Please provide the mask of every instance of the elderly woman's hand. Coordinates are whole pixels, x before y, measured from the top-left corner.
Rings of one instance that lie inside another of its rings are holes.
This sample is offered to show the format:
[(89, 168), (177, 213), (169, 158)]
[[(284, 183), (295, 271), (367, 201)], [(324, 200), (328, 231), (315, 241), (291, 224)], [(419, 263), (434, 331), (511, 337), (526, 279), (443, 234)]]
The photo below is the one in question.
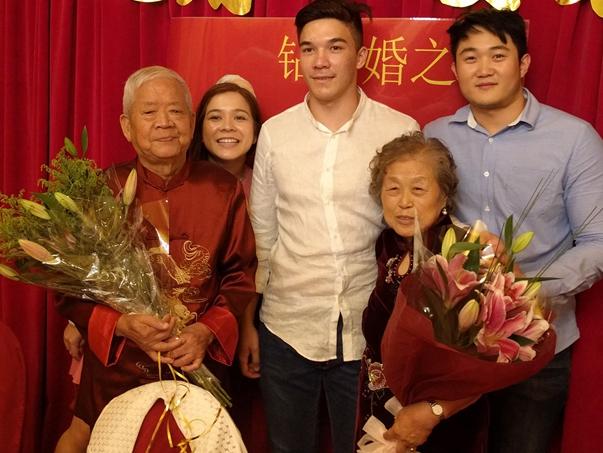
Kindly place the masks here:
[(397, 441), (396, 449), (397, 453), (406, 453), (426, 442), (434, 427), (438, 424), (440, 420), (438, 416), (434, 415), (428, 403), (423, 401), (406, 406), (397, 414), (394, 424), (385, 432), (384, 437), (387, 440)]
[(214, 334), (206, 325), (200, 322), (197, 322), (190, 325), (186, 326), (178, 336), (171, 339), (168, 344), (173, 348), (168, 352), (167, 356), (173, 360), (172, 365), (179, 367), (184, 371), (189, 372), (198, 369), (201, 365), (208, 347), (214, 339)]
[[(134, 342), (154, 360), (157, 360), (157, 352), (169, 352), (174, 346), (166, 341), (170, 336), (175, 324), (175, 318), (168, 315), (161, 319), (151, 315), (139, 314), (123, 314), (118, 320), (116, 327), (116, 335), (128, 338)], [(161, 359), (163, 363), (172, 363), (172, 359), (163, 355)]]

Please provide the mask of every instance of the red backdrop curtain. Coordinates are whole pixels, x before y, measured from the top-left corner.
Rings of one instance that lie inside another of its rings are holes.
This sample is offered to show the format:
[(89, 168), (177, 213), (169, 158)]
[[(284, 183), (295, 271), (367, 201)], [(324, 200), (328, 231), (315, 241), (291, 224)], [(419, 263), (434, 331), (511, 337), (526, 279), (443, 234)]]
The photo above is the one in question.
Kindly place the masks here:
[[(145, 4), (127, 0), (26, 0), (0, 0), (0, 37), (2, 44), (0, 90), (0, 192), (15, 193), (21, 189), (36, 190), (40, 164), (49, 160), (60, 146), (65, 136), (78, 137), (83, 126), (87, 125), (90, 138), (90, 155), (102, 166), (131, 157), (133, 153), (121, 135), (117, 119), (121, 111), (121, 90), (126, 77), (140, 66), (165, 63), (170, 18), (184, 16), (230, 16), (224, 8), (214, 11), (205, 0), (195, 0), (187, 7), (179, 7), (174, 0)], [(530, 22), (529, 44), (533, 59), (526, 83), (540, 100), (586, 119), (603, 134), (603, 19), (596, 16), (587, 0), (562, 8), (554, 0), (524, 1), (519, 10)], [(26, 372), (26, 410), (21, 442), (23, 452), (50, 451), (69, 419), (68, 405), (72, 392), (67, 372), (68, 358), (61, 343), (64, 324), (47, 301), (45, 292), (0, 279), (0, 317), (16, 334), (24, 353)], [(600, 419), (598, 409), (603, 401), (602, 393), (594, 384), (603, 381), (603, 366), (588, 357), (603, 346), (602, 334), (597, 332), (597, 322), (603, 318), (603, 287), (599, 285), (582, 298), (578, 308), (583, 337), (576, 346), (572, 388), (568, 411), (576, 415), (585, 412), (577, 406), (588, 404), (583, 421), (566, 428), (565, 451), (588, 451), (603, 443), (603, 432), (596, 425)], [(368, 0), (376, 17), (456, 17), (462, 10), (442, 6), (438, 0)], [(292, 16), (307, 0), (254, 0), (251, 16)], [(3, 363), (6, 372), (11, 373), (11, 363)]]

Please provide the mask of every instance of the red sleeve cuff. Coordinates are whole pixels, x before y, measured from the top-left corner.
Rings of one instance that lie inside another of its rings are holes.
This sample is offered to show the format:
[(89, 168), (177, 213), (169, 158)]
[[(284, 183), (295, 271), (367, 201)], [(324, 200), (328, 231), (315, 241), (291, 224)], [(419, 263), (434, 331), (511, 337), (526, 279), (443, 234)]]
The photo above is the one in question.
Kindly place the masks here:
[(204, 314), (199, 317), (198, 321), (204, 324), (214, 333), (215, 339), (209, 346), (207, 350), (208, 355), (214, 360), (226, 365), (231, 365), (233, 361), (238, 340), (238, 324), (234, 315), (228, 310), (222, 307), (214, 306), (207, 310)]
[(125, 338), (119, 338), (114, 336), (117, 321), (122, 314), (106, 306), (97, 304), (94, 308), (88, 322), (88, 341), (89, 347), (93, 352), (105, 366), (110, 366), (117, 362), (125, 344)]

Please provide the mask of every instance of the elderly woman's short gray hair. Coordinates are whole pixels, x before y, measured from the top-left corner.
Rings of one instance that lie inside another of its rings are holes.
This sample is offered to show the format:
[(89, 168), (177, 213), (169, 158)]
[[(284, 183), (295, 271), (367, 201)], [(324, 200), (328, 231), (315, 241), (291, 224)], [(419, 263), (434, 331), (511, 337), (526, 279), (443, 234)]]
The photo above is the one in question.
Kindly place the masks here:
[(129, 76), (124, 86), (123, 101), (123, 114), (129, 115), (134, 99), (134, 95), (137, 89), (141, 87), (145, 83), (152, 80), (160, 78), (166, 78), (174, 80), (180, 85), (183, 91), (186, 105), (190, 113), (192, 113), (192, 97), (188, 86), (184, 80), (177, 72), (162, 66), (148, 66), (138, 70)]
[(421, 132), (412, 132), (396, 138), (383, 146), (377, 153), (370, 163), (371, 179), (369, 191), (374, 200), (381, 206), (381, 192), (386, 170), (390, 165), (400, 159), (408, 159), (423, 153), (428, 153), (433, 156), (436, 168), (434, 168), (436, 179), (441, 191), (447, 198), (447, 205), (449, 212), (454, 206), (454, 198), (458, 184), (458, 178), (455, 171), (456, 165), (450, 152), (440, 140), (433, 138), (425, 138)]

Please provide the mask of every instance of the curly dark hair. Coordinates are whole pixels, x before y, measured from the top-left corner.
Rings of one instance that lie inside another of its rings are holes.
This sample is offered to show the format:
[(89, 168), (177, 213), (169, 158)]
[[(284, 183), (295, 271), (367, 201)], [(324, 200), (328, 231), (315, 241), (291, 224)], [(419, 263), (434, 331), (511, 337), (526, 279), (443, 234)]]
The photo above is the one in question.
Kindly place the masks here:
[(436, 164), (435, 173), (438, 184), (442, 192), (447, 198), (447, 208), (450, 213), (454, 207), (454, 198), (458, 184), (458, 178), (456, 174), (456, 165), (448, 148), (439, 140), (435, 138), (425, 138), (422, 132), (417, 131), (402, 135), (385, 144), (377, 153), (370, 163), (371, 180), (369, 188), (369, 192), (376, 202), (381, 206), (381, 192), (385, 175), (388, 167), (399, 159), (411, 158), (426, 153), (432, 155)]

